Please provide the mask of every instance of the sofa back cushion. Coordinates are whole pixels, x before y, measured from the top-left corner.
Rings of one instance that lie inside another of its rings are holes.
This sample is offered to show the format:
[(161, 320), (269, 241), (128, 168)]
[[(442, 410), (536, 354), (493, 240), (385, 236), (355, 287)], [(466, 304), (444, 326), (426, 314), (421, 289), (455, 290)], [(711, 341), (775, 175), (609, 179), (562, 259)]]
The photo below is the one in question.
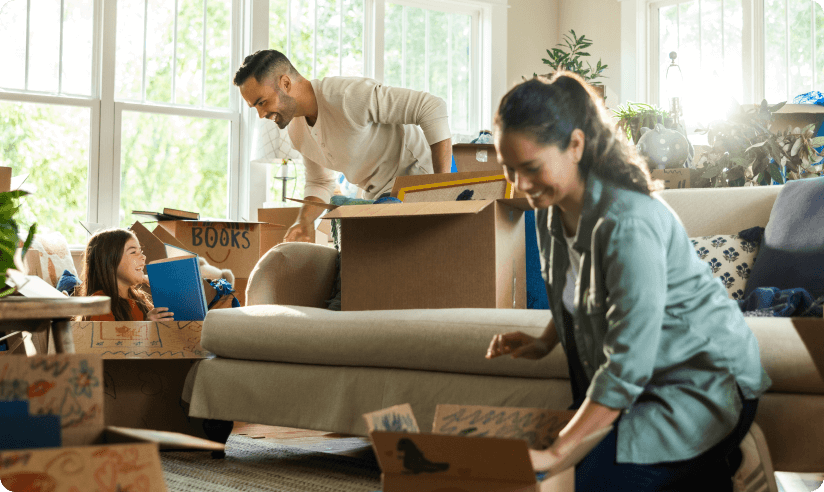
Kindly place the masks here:
[(308, 243), (281, 243), (270, 249), (264, 256), (260, 258), (251, 273), (246, 290), (246, 306), (273, 304), (293, 305), (326, 308), (326, 301), (329, 299), (336, 271), (335, 266), (337, 251), (332, 247)]
[(664, 190), (660, 192), (660, 197), (678, 214), (688, 234), (691, 238), (714, 235), (731, 235), (756, 226), (765, 227), (777, 196), (784, 186), (766, 186), (727, 188), (705, 188)]
[(788, 182), (778, 195), (766, 226), (759, 253), (747, 284), (745, 295), (759, 287), (776, 287), (780, 289), (804, 288), (816, 299), (824, 294), (824, 177), (819, 177)]

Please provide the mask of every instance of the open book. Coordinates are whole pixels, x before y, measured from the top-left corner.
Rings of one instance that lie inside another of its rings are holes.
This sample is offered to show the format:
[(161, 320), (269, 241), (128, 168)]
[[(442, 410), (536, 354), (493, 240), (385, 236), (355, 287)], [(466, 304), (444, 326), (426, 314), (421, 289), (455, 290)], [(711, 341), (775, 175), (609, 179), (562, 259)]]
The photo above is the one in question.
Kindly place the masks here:
[(196, 254), (181, 248), (166, 244), (166, 250), (167, 258), (153, 261), (146, 265), (153, 301), (154, 307), (165, 307), (174, 313), (174, 321), (201, 321), (205, 319), (207, 308), (201, 275)]

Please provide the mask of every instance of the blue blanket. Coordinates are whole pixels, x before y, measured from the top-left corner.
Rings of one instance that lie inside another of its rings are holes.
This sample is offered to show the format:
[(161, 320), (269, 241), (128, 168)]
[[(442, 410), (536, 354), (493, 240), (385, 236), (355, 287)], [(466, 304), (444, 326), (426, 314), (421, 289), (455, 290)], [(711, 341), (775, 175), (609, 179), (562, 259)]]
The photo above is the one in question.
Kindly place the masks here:
[(815, 300), (806, 289), (799, 288), (780, 290), (774, 287), (761, 287), (754, 290), (743, 299), (737, 301), (740, 308), (746, 316), (802, 317), (823, 317), (822, 305), (824, 298)]

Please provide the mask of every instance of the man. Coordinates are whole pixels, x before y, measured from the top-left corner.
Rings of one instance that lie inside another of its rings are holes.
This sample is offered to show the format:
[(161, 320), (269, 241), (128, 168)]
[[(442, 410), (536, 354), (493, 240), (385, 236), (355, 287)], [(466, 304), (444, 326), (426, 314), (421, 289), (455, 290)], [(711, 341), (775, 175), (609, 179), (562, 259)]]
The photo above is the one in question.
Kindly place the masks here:
[[(301, 76), (283, 54), (274, 50), (261, 50), (247, 57), (235, 74), (234, 83), (249, 106), (257, 110), (259, 117), (273, 120), (282, 129), (287, 127), (293, 146), (302, 154), (306, 171), (305, 200), (327, 204), (334, 190), (334, 171), (341, 171), (348, 181), (364, 190), (364, 197), (371, 199), (391, 192), (395, 176), (450, 172), (452, 151), (447, 108), (443, 100), (428, 93), (385, 86), (372, 79), (355, 77), (331, 77), (310, 81)], [(309, 241), (315, 219), (324, 211), (322, 207), (303, 204), (294, 225), (287, 231), (284, 241)]]

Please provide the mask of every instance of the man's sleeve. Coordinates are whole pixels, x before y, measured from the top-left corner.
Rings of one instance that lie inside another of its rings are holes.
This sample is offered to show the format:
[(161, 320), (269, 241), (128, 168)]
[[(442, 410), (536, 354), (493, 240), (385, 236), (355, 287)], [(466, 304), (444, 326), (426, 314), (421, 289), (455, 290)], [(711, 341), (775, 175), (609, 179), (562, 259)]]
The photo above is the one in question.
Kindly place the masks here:
[(642, 392), (652, 375), (661, 336), (667, 285), (666, 250), (661, 233), (645, 220), (632, 217), (624, 217), (618, 222), (602, 222), (596, 241), (603, 246), (602, 256), (605, 284), (608, 294), (603, 306), (597, 305), (602, 302), (593, 298), (590, 309), (594, 314), (599, 311), (605, 313), (607, 327), (603, 347), (607, 361), (594, 373), (587, 395), (591, 400), (611, 408), (622, 409), (630, 407)]
[(335, 175), (334, 171), (328, 169), (303, 156), (303, 160), (305, 168), (305, 176), (306, 178), (304, 192), (304, 196), (315, 196), (321, 199), (328, 204), (335, 188)]
[(362, 126), (372, 123), (391, 124), (415, 124), (421, 127), (429, 145), (451, 138), (446, 102), (442, 99), (426, 92), (387, 86), (377, 83), (359, 85), (346, 92), (344, 103), (344, 109), (350, 119)]

